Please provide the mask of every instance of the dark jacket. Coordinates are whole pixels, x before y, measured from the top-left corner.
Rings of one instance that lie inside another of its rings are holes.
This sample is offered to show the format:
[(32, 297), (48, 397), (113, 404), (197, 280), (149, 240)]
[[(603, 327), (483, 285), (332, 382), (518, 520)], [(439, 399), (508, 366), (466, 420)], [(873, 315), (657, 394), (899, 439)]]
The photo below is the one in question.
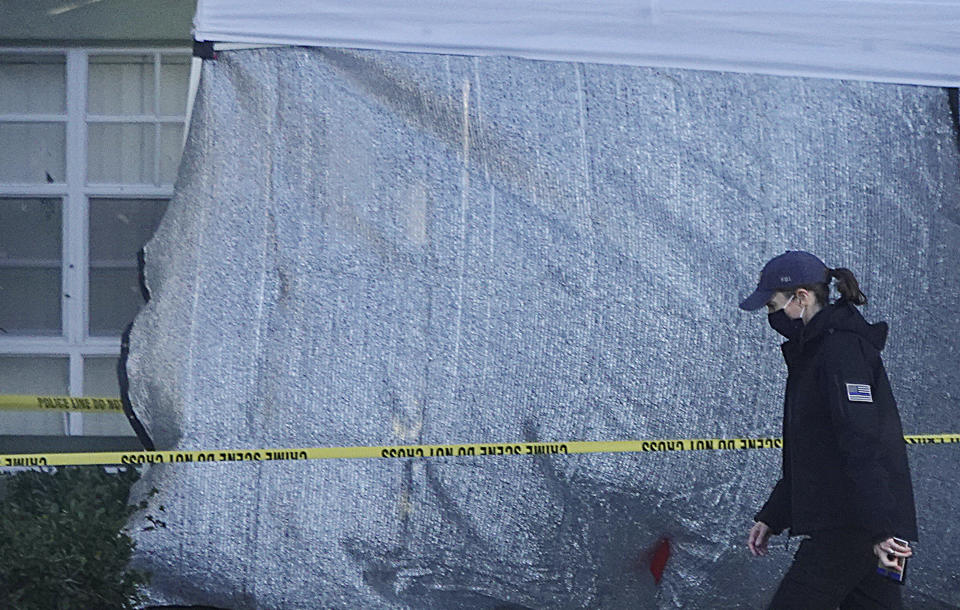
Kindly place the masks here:
[(855, 528), (867, 530), (875, 541), (892, 536), (917, 541), (914, 499), (900, 417), (880, 355), (887, 339), (887, 323), (868, 324), (855, 307), (842, 299), (818, 312), (796, 337), (781, 345), (788, 369), (783, 426), (782, 476), (756, 519), (769, 525), (775, 534), (789, 527), (792, 536), (833, 528)]

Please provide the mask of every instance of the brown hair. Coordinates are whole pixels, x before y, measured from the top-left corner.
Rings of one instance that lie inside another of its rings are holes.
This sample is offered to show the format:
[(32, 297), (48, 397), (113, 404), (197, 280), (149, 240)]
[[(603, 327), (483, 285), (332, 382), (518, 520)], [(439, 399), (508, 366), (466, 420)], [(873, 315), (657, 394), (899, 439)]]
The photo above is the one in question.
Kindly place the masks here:
[(828, 269), (828, 277), (832, 277), (836, 279), (836, 287), (842, 298), (854, 305), (867, 305), (867, 296), (860, 290), (859, 283), (851, 270), (844, 268)]
[(831, 279), (836, 279), (836, 287), (842, 298), (853, 305), (861, 306), (867, 304), (867, 297), (860, 289), (858, 281), (852, 271), (846, 268), (827, 269), (827, 275), (823, 283), (799, 285), (782, 292), (789, 293), (801, 288), (813, 293), (816, 297), (818, 302), (824, 305), (829, 304), (829, 286)]

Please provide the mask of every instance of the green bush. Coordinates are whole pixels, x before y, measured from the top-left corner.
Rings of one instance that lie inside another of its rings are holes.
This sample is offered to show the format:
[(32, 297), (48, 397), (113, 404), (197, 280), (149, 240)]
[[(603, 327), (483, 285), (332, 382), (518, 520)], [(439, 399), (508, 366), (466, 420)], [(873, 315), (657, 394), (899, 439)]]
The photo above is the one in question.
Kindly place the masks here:
[(129, 488), (140, 475), (133, 467), (112, 475), (100, 467), (61, 468), (54, 472), (26, 471), (1, 477), (5, 492), (0, 493), (0, 608), (15, 608), (19, 610), (119, 609), (136, 608), (140, 602), (139, 587), (147, 581), (147, 575), (126, 568), (135, 543), (123, 531), (129, 516), (136, 508), (127, 505)]

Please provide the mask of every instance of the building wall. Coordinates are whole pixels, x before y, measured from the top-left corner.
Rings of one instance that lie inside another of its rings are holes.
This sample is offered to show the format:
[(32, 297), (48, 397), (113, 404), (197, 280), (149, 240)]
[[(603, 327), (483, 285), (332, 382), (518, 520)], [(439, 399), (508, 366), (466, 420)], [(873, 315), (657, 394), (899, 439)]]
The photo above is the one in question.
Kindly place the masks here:
[[(116, 371), (121, 332), (142, 305), (135, 255), (156, 229), (172, 195), (186, 123), (186, 104), (190, 70), (190, 23), (196, 2), (21, 2), (0, 0), (0, 136), (0, 394), (115, 396), (119, 393)], [(0, 411), (0, 435), (133, 435), (124, 416), (40, 413)]]

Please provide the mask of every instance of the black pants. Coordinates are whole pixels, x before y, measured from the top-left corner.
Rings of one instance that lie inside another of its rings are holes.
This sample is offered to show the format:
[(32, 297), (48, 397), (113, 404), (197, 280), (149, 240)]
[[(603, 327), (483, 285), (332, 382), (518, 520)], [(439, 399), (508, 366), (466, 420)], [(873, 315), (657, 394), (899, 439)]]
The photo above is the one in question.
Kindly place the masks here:
[(867, 532), (844, 530), (830, 530), (816, 533), (802, 542), (795, 555), (793, 563), (783, 579), (770, 604), (769, 609), (842, 610), (857, 609), (902, 608), (901, 585), (876, 573), (877, 559), (872, 550), (873, 544)]

